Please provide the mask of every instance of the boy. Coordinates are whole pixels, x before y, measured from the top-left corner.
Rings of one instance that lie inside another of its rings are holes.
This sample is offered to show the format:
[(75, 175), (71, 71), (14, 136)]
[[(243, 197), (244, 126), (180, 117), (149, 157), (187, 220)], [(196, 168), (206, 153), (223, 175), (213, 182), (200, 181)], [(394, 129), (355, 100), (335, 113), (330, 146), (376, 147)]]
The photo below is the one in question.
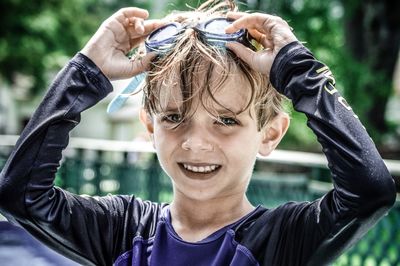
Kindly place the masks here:
[[(393, 205), (395, 198), (394, 183), (372, 142), (356, 117), (334, 87), (334, 79), (323, 64), (315, 60), (311, 53), (297, 41), (286, 22), (276, 16), (230, 12), (220, 20), (219, 8), (235, 9), (231, 1), (227, 1), (206, 12), (194, 12), (175, 17), (176, 24), (147, 20), (147, 11), (136, 8), (122, 9), (105, 21), (83, 50), (60, 73), (20, 138), (1, 175), (0, 192), (1, 211), (9, 220), (21, 225), (43, 242), (67, 256), (85, 265), (322, 265), (330, 262), (365, 233)], [(111, 91), (110, 79), (130, 77), (146, 71), (148, 76), (144, 90), (144, 110), (140, 117), (151, 136), (161, 165), (173, 182), (174, 196), (170, 204), (153, 203), (129, 196), (85, 197), (74, 195), (53, 186), (53, 181), (63, 148), (67, 147), (69, 131), (79, 122), (80, 113), (94, 104)], [(266, 156), (275, 148), (285, 133), (289, 123), (288, 117), (280, 108), (281, 97), (269, 84), (269, 80), (278, 91), (292, 100), (296, 110), (305, 113), (327, 156), (336, 188), (315, 202), (287, 203), (275, 209), (252, 206), (245, 194), (257, 153)], [(147, 37), (146, 48), (152, 52), (141, 58), (126, 59), (125, 54)], [(246, 29), (263, 48), (256, 51), (242, 29)], [(225, 33), (210, 25), (226, 25)], [(203, 8), (218, 1), (208, 1)]]

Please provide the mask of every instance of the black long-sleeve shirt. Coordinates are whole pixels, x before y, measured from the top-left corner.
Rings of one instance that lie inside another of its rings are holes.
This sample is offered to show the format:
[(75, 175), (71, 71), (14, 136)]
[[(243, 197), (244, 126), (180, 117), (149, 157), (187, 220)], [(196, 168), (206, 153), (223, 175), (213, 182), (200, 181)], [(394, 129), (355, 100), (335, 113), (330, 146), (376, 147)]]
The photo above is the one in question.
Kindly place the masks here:
[(189, 265), (323, 265), (331, 262), (345, 249), (356, 241), (388, 211), (393, 204), (396, 196), (394, 182), (372, 141), (356, 116), (334, 86), (334, 80), (328, 68), (320, 62), (301, 44), (294, 42), (284, 47), (277, 56), (271, 70), (271, 81), (277, 90), (292, 100), (295, 110), (306, 114), (309, 126), (316, 135), (328, 160), (334, 183), (334, 189), (314, 202), (288, 203), (273, 209), (267, 209), (261, 206), (235, 223), (220, 230), (198, 243), (188, 243), (179, 238), (171, 227), (168, 204), (153, 203), (125, 195), (100, 197), (86, 197), (75, 195), (54, 186), (53, 182), (64, 148), (68, 145), (68, 132), (79, 123), (81, 112), (97, 103), (112, 90), (110, 82), (90, 60), (78, 53), (58, 75), (18, 141), (0, 176), (0, 210), (9, 220), (22, 226), (39, 239), (61, 253), (85, 265)]

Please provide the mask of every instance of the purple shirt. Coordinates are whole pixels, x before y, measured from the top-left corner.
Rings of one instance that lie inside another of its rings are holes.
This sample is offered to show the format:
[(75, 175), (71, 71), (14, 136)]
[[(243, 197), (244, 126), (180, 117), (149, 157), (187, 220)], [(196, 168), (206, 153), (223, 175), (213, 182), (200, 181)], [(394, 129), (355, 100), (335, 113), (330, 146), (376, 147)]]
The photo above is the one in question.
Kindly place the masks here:
[(115, 265), (119, 266), (126, 265), (138, 266), (141, 265), (172, 265), (176, 266), (185, 265), (202, 265), (206, 266), (215, 265), (259, 265), (248, 249), (236, 242), (234, 238), (235, 234), (234, 228), (245, 220), (257, 211), (258, 207), (250, 213), (234, 223), (220, 229), (204, 239), (194, 243), (185, 241), (181, 239), (172, 227), (169, 206), (166, 206), (162, 212), (154, 237), (146, 240), (142, 236), (134, 237), (133, 242), (132, 249), (124, 253), (116, 260)]

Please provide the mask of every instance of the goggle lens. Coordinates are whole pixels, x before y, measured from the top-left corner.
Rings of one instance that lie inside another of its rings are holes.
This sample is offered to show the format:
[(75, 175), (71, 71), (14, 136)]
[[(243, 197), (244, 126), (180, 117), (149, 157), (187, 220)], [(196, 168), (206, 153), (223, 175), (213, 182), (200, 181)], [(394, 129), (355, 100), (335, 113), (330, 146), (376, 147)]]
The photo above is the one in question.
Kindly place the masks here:
[(204, 29), (207, 33), (210, 33), (220, 35), (226, 35), (225, 30), (226, 27), (232, 23), (228, 21), (224, 19), (224, 20), (219, 19), (217, 20), (212, 20), (205, 24)]
[(166, 25), (161, 28), (157, 29), (157, 30), (150, 34), (149, 39), (148, 37), (147, 42), (161, 42), (167, 40), (172, 37), (176, 35), (179, 31), (178, 25), (174, 24), (170, 24)]

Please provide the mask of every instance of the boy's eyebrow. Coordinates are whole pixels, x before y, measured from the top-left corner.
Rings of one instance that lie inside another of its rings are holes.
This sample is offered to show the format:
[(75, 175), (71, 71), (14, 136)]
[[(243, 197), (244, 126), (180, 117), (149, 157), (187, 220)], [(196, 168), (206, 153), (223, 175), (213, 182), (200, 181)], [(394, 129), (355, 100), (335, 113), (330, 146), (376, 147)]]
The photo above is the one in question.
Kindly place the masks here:
[(236, 116), (237, 115), (241, 114), (241, 113), (245, 110), (237, 108), (236, 109), (240, 109), (239, 110), (235, 110), (235, 109), (236, 108), (229, 107), (221, 107), (213, 109), (215, 110), (217, 114), (227, 114), (232, 115), (232, 114)]
[(181, 108), (177, 106), (169, 106), (165, 107), (162, 111), (167, 112), (180, 112), (181, 110)]

